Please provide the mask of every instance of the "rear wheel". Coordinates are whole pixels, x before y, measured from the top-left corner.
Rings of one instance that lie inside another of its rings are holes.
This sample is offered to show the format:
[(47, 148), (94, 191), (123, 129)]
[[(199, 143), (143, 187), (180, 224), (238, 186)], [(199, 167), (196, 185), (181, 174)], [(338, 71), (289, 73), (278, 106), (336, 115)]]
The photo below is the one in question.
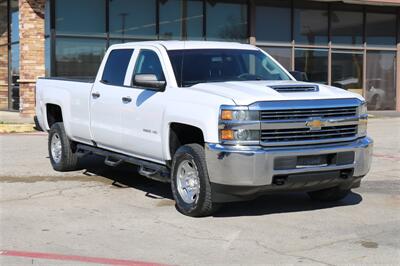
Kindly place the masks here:
[(216, 204), (212, 202), (210, 180), (209, 182), (208, 172), (205, 160), (204, 148), (198, 144), (187, 144), (179, 148), (174, 155), (171, 173), (171, 187), (173, 196), (175, 200), (177, 209), (182, 213), (189, 216), (198, 217), (211, 215), (217, 208)]
[(68, 171), (77, 170), (78, 160), (77, 154), (73, 151), (73, 144), (66, 135), (64, 127), (62, 122), (57, 122), (52, 125), (49, 134), (48, 145), (49, 155), (52, 166), (54, 170), (59, 171)]
[(309, 197), (313, 200), (320, 201), (328, 202), (337, 201), (344, 199), (351, 191), (350, 189), (342, 189), (339, 187), (332, 187), (334, 188), (330, 188), (316, 191), (308, 192)]

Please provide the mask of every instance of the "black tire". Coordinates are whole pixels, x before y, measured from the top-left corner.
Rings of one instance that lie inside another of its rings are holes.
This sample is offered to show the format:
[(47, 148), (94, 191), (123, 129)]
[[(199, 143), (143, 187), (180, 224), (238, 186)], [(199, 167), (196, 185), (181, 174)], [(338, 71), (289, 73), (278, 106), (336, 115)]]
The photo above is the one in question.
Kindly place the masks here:
[[(171, 173), (171, 185), (172, 193), (176, 203), (176, 207), (178, 211), (185, 215), (195, 217), (200, 217), (209, 216), (217, 210), (219, 206), (215, 203), (212, 202), (211, 189), (205, 158), (204, 148), (198, 144), (189, 144), (179, 147), (173, 157)], [(200, 187), (199, 194), (194, 203), (186, 203), (178, 191), (178, 175), (177, 173), (179, 166), (182, 162), (188, 160), (193, 161), (198, 173)]]
[(318, 201), (329, 202), (338, 201), (343, 199), (352, 191), (349, 189), (342, 189), (339, 187), (332, 187), (334, 188), (330, 188), (316, 191), (308, 192), (309, 197), (313, 200)]
[[(49, 132), (48, 141), (48, 148), (49, 156), (52, 166), (54, 170), (63, 172), (66, 171), (70, 171), (77, 170), (78, 166), (78, 159), (77, 155), (74, 150), (73, 144), (67, 136), (62, 122), (57, 122), (52, 125)], [(58, 158), (54, 157), (52, 150), (52, 143), (53, 137), (61, 141), (61, 156)]]

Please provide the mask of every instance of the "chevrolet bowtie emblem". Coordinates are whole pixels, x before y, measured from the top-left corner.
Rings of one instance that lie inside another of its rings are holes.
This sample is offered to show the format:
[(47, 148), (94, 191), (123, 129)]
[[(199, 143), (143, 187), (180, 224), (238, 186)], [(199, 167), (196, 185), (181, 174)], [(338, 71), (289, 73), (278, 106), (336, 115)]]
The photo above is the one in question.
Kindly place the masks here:
[(321, 130), (322, 127), (325, 126), (325, 122), (319, 119), (316, 119), (306, 122), (306, 126), (310, 128), (310, 130), (314, 131), (315, 130)]

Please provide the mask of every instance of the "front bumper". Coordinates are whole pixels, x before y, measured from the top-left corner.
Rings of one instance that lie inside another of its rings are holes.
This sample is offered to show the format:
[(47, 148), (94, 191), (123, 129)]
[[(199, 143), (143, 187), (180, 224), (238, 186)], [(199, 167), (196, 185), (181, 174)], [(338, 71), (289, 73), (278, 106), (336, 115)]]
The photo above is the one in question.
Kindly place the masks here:
[[(272, 148), (237, 146), (223, 146), (219, 144), (206, 143), (206, 159), (214, 200), (219, 201), (227, 201), (240, 200), (244, 198), (254, 197), (263, 192), (274, 191), (315, 190), (339, 185), (349, 187), (357, 186), (361, 178), (367, 174), (371, 165), (373, 141), (368, 136), (351, 142), (297, 147), (278, 147)], [(354, 159), (351, 163), (341, 164), (332, 163), (324, 165), (316, 165), (296, 167), (289, 169), (277, 169), (276, 161), (282, 158), (288, 158), (300, 156), (337, 154), (342, 152), (354, 152)], [(231, 197), (226, 197), (229, 193)]]

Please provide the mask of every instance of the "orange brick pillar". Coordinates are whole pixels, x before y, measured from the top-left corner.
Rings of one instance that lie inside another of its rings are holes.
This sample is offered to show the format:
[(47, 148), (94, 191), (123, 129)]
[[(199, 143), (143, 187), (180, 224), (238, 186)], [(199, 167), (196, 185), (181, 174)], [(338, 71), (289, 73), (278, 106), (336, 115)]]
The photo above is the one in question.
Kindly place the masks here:
[(4, 110), (8, 109), (8, 27), (7, 22), (5, 18), (7, 18), (7, 8), (1, 4), (0, 9), (0, 110)]
[(45, 42), (44, 38), (45, 30), (44, 20), (45, 4), (45, 0), (19, 0), (19, 13), (20, 49), (20, 77), (19, 81), (20, 87), (20, 111), (23, 116), (33, 116), (35, 112), (35, 84), (38, 77), (43, 77), (45, 74)]

